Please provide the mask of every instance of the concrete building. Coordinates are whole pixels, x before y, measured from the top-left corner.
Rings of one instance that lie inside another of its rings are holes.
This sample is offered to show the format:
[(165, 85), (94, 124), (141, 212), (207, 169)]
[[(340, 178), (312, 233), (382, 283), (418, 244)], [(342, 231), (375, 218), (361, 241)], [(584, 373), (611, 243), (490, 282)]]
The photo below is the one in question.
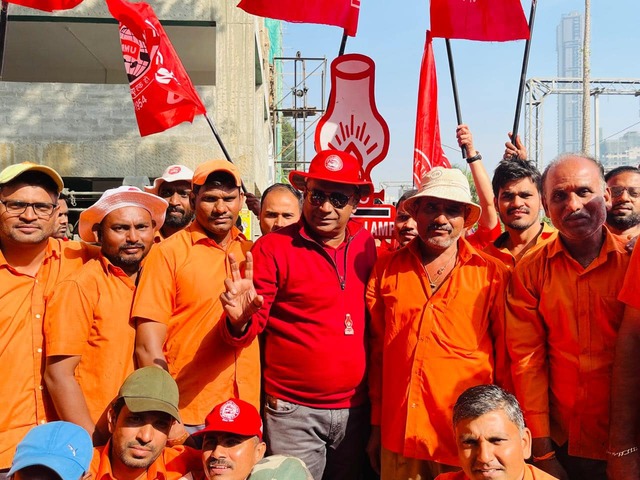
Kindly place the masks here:
[[(557, 29), (557, 76), (562, 78), (582, 79), (582, 47), (584, 23), (582, 13), (573, 12), (563, 15)], [(582, 135), (581, 131), (582, 119), (582, 101), (580, 95), (559, 95), (558, 100), (558, 152), (576, 152), (581, 150)]]
[[(163, 132), (140, 138), (121, 54), (117, 23), (110, 15), (103, 0), (85, 0), (77, 8), (52, 14), (10, 4), (3, 75), (0, 87), (0, 167), (27, 160), (52, 166), (62, 174), (68, 186), (74, 191), (99, 192), (122, 183), (124, 177), (134, 185), (142, 177), (155, 178), (168, 164), (180, 163), (195, 168), (200, 162), (224, 156), (203, 116), (195, 117), (193, 124), (186, 123)], [(247, 190), (259, 193), (272, 182), (273, 160), (270, 155), (274, 139), (270, 123), (271, 73), (269, 62), (269, 36), (264, 20), (249, 15), (237, 7), (235, 0), (147, 0), (156, 12), (192, 80), (232, 159), (240, 167)]]
[(608, 139), (603, 141), (600, 146), (601, 152), (600, 160), (603, 162), (606, 172), (620, 166), (636, 166), (640, 165), (640, 132), (636, 131), (630, 131), (618, 138)]

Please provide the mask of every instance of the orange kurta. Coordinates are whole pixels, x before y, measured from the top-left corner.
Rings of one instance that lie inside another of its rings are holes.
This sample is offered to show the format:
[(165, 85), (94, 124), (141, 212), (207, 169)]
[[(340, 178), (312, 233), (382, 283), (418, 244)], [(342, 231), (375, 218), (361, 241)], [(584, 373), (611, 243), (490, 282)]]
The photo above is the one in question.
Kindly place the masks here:
[[(505, 246), (509, 233), (505, 231), (499, 238), (485, 247), (483, 251), (503, 262), (503, 263), (511, 272), (515, 267), (517, 260)], [(526, 251), (524, 255), (528, 255), (540, 246), (553, 237), (556, 232), (554, 228), (543, 222), (542, 230), (536, 238), (534, 244)]]
[(176, 380), (180, 391), (180, 412), (183, 423), (196, 425), (204, 423), (204, 419), (214, 406), (231, 397), (239, 397), (259, 407), (260, 379), (259, 349), (256, 340), (247, 348), (233, 347), (223, 341), (220, 329), (225, 327), (221, 320), (224, 312), (219, 297), (225, 291), (224, 280), (230, 276), (229, 253), (233, 253), (237, 261), (242, 262), (251, 245), (234, 226), (232, 237), (225, 250), (207, 236), (197, 221), (188, 227), (156, 245), (147, 257), (132, 310), (132, 317), (140, 317), (167, 325), (167, 336), (163, 348), (169, 371)]
[(373, 271), (366, 292), (367, 304), (371, 315), (370, 366), (369, 376), (373, 425), (381, 425), (382, 447), (404, 456), (454, 465), (458, 464), (457, 448), (452, 433), (452, 408), (458, 396), (468, 387), (497, 381), (504, 384), (503, 375), (508, 373), (504, 340), (504, 294), (508, 272), (498, 261), (474, 249), (464, 239), (460, 239), (457, 263), (452, 273), (436, 293), (432, 294), (421, 260), (418, 239), (414, 239), (408, 246), (380, 259)]
[[(552, 476), (545, 472), (539, 469), (534, 466), (528, 464), (524, 464), (524, 475), (521, 480), (557, 480), (556, 477)], [(458, 472), (441, 474), (437, 476), (435, 480), (469, 480), (469, 477), (462, 471)]]
[(551, 436), (557, 444), (562, 445), (569, 440), (569, 455), (604, 460), (607, 446), (611, 373), (617, 334), (622, 318), (624, 305), (616, 299), (622, 285), (629, 258), (622, 243), (605, 229), (607, 235), (599, 256), (585, 269), (569, 255), (559, 236), (519, 262), (514, 271), (507, 301), (507, 344), (511, 358), (516, 393), (524, 412), (527, 425), (535, 438)]
[(640, 309), (640, 248), (634, 248), (626, 274), (623, 286), (619, 294), (618, 299), (624, 303), (636, 309)]
[(2, 370), (0, 385), (0, 396), (3, 400), (0, 410), (0, 469), (10, 468), (16, 445), (33, 426), (57, 418), (45, 390), (42, 375), (44, 365), (43, 321), (48, 300), (56, 285), (67, 276), (81, 267), (84, 262), (97, 254), (98, 249), (77, 242), (49, 239), (44, 261), (35, 277), (19, 273), (9, 265), (0, 251), (0, 363)]
[[(149, 480), (179, 480), (183, 478), (192, 478), (185, 475), (193, 472), (194, 476), (201, 476), (203, 466), (201, 458), (201, 451), (181, 445), (173, 447), (165, 447), (159, 457), (147, 468), (146, 476), (138, 478), (145, 478)], [(103, 447), (94, 448), (94, 454), (90, 466), (90, 471), (92, 475), (92, 480), (117, 480), (113, 475), (111, 463), (109, 456), (111, 440)]]
[(50, 301), (44, 323), (46, 350), (47, 357), (60, 356), (81, 356), (75, 376), (82, 390), (92, 420), (104, 435), (108, 435), (105, 412), (116, 396), (121, 385), (134, 368), (133, 355), (135, 340), (135, 329), (129, 323), (131, 307), (136, 284), (119, 268), (101, 255), (83, 266), (77, 273), (60, 283)]

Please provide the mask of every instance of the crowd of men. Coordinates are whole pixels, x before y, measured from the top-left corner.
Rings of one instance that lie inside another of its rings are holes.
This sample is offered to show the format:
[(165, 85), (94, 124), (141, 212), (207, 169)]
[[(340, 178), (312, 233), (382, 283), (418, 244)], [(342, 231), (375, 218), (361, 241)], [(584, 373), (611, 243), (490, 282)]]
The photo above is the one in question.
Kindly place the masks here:
[[(634, 240), (640, 230), (640, 169), (626, 166), (605, 173), (597, 160), (581, 154), (560, 155), (541, 174), (527, 159), (521, 145), (509, 144), (491, 180), (466, 125), (457, 130), (459, 144), (465, 148), (478, 195), (474, 202), (466, 175), (458, 169), (435, 168), (426, 174), (419, 189), (407, 192), (398, 200), (394, 246), (382, 250), (352, 214), (374, 190), (355, 156), (334, 149), (318, 152), (307, 171), (291, 171), (290, 184), (277, 184), (247, 201), (259, 217), (262, 236), (253, 245), (235, 225), (245, 200), (239, 170), (226, 160), (210, 160), (193, 170), (173, 164), (144, 192), (133, 186), (111, 189), (79, 216), (78, 233), (82, 241), (70, 241), (61, 176), (48, 166), (27, 163), (11, 165), (0, 172), (0, 356), (4, 374), (0, 383), (0, 478), (82, 478), (89, 473), (97, 479), (184, 478), (356, 480), (374, 476), (364, 461), (384, 480), (468, 479), (640, 479), (639, 421), (640, 389), (640, 297), (634, 277), (640, 266)], [(54, 449), (59, 436), (70, 476), (58, 473), (56, 462), (31, 462), (30, 444)], [(89, 465), (78, 464), (81, 436), (96, 448)], [(541, 220), (542, 206), (553, 226)]]

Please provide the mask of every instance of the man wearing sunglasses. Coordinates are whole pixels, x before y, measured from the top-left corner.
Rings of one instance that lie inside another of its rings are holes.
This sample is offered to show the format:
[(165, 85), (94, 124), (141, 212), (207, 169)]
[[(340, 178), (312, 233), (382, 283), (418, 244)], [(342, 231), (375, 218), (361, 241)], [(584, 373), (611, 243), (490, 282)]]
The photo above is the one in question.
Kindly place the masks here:
[(375, 242), (369, 233), (358, 223), (350, 219), (361, 198), (371, 195), (374, 186), (364, 178), (358, 159), (344, 152), (329, 150), (319, 152), (312, 161), (308, 172), (292, 171), (289, 178), (292, 184), (305, 194), (300, 222), (262, 236), (252, 249), (253, 261), (248, 257), (244, 279), (240, 275), (237, 263), (231, 262), (232, 278), (226, 281), (227, 291), (220, 296), (228, 317), (222, 335), (229, 344), (240, 347), (250, 344), (258, 333), (265, 332), (264, 364), (265, 416), (266, 437), (271, 453), (293, 455), (304, 461), (315, 479), (354, 479), (359, 477), (369, 425), (365, 376), (365, 285), (376, 258)]
[(57, 199), (63, 187), (62, 177), (50, 167), (27, 162), (8, 166), (0, 172), (0, 332), (0, 363), (3, 374), (0, 380), (0, 396), (3, 400), (3, 407), (0, 411), (0, 479), (5, 478), (17, 444), (33, 426), (51, 419), (55, 413), (49, 409), (50, 403), (41, 374), (43, 367), (43, 319), (46, 308), (46, 302), (59, 282), (81, 267), (84, 262), (98, 253), (98, 249), (72, 241), (66, 242), (52, 238), (56, 225), (58, 210)]
[(630, 166), (622, 166), (612, 170), (605, 175), (605, 179), (611, 192), (611, 205), (608, 205), (606, 224), (613, 233), (623, 236), (628, 240), (640, 234), (640, 169)]

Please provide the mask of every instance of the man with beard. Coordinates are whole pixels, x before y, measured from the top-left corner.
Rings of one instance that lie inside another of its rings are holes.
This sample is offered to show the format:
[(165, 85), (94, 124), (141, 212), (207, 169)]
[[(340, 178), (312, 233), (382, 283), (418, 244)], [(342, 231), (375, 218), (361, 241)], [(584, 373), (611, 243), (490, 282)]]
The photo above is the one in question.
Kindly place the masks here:
[(79, 236), (86, 242), (94, 241), (102, 244), (99, 257), (87, 263), (74, 275), (60, 284), (51, 298), (44, 322), (44, 329), (47, 359), (45, 373), (45, 380), (59, 417), (82, 426), (93, 436), (94, 444), (99, 445), (105, 443), (107, 433), (105, 411), (124, 380), (134, 369), (133, 358), (135, 330), (129, 322), (131, 305), (141, 264), (153, 244), (153, 234), (163, 223), (167, 202), (135, 187), (124, 186), (106, 191), (96, 203), (80, 215)]
[(520, 260), (514, 270), (507, 300), (507, 345), (510, 354), (515, 391), (525, 414), (525, 420), (533, 435), (532, 450), (534, 465), (563, 480), (605, 480), (606, 472), (611, 374), (616, 340), (625, 305), (616, 299), (622, 287), (629, 259), (622, 240), (604, 228), (609, 192), (606, 185), (601, 164), (592, 158), (575, 154), (559, 156), (546, 168), (542, 178), (544, 207), (559, 234)]
[(611, 194), (611, 205), (608, 209), (607, 216), (607, 225), (612, 232), (617, 235), (621, 235), (628, 239), (635, 237), (640, 233), (640, 169), (630, 166), (622, 166), (612, 170), (605, 175), (605, 179), (610, 190)]
[(416, 220), (418, 237), (406, 246), (383, 258), (376, 264), (367, 287), (366, 298), (371, 318), (370, 331), (369, 386), (372, 408), (372, 431), (367, 450), (373, 467), (381, 472), (382, 480), (434, 479), (439, 473), (460, 470), (456, 445), (451, 430), (451, 406), (462, 392), (472, 386), (485, 383), (508, 383), (508, 371), (504, 340), (504, 294), (507, 278), (507, 269), (494, 258), (475, 249), (464, 237), (463, 231), (479, 219), (481, 208), (472, 202), (468, 180), (460, 170), (437, 167), (427, 173), (417, 194), (405, 201), (405, 210)]
[(541, 175), (535, 166), (526, 160), (517, 158), (501, 161), (495, 170), (492, 182), (494, 201), (505, 230), (495, 241), (487, 246), (484, 251), (499, 259), (511, 270), (522, 257), (535, 246), (539, 245), (552, 236), (555, 230), (540, 220), (541, 198), (540, 194), (541, 186)]
[(157, 243), (165, 239), (188, 226), (191, 222), (194, 216), (193, 210), (190, 203), (191, 185), (191, 180), (194, 172), (187, 167), (182, 165), (171, 165), (165, 169), (162, 176), (155, 179), (153, 186), (148, 187), (144, 187), (146, 192), (151, 193), (165, 199), (168, 203), (164, 225), (155, 233), (154, 242)]
[(135, 371), (124, 381), (115, 400), (110, 407), (107, 414), (109, 431), (111, 435), (106, 445), (95, 449), (90, 468), (93, 480), (156, 480), (160, 479), (167, 480), (189, 479), (202, 474), (202, 465), (199, 451), (183, 445), (173, 445), (168, 436), (173, 424), (180, 421), (178, 406), (179, 395), (177, 385), (169, 373), (157, 367), (145, 367)]
[(64, 242), (51, 236), (55, 230), (58, 194), (64, 187), (59, 173), (44, 165), (25, 162), (8, 166), (0, 172), (0, 331), (0, 363), (2, 370), (0, 381), (0, 397), (3, 401), (0, 411), (0, 478), (5, 478), (17, 444), (33, 426), (56, 418), (42, 379), (44, 349), (42, 324), (48, 300), (60, 281), (79, 269), (83, 263), (97, 254), (97, 248), (75, 242)]
[(225, 343), (220, 332), (225, 329), (225, 318), (219, 296), (225, 290), (224, 281), (231, 274), (230, 257), (241, 263), (251, 246), (235, 225), (244, 200), (240, 173), (235, 165), (225, 160), (217, 159), (205, 162), (196, 168), (192, 182), (191, 205), (195, 213), (195, 219), (190, 226), (156, 245), (146, 260), (131, 314), (137, 331), (136, 342), (136, 355), (139, 366), (160, 366), (167, 369), (176, 380), (180, 390), (180, 416), (191, 433), (203, 428), (203, 421), (213, 405), (234, 396), (240, 396), (254, 405), (259, 406), (260, 388), (260, 361), (258, 341), (244, 348), (235, 348)]
[(67, 197), (62, 191), (58, 199), (58, 208), (56, 222), (56, 228), (53, 234), (53, 237), (63, 240), (68, 240), (68, 236), (69, 208), (67, 204)]

